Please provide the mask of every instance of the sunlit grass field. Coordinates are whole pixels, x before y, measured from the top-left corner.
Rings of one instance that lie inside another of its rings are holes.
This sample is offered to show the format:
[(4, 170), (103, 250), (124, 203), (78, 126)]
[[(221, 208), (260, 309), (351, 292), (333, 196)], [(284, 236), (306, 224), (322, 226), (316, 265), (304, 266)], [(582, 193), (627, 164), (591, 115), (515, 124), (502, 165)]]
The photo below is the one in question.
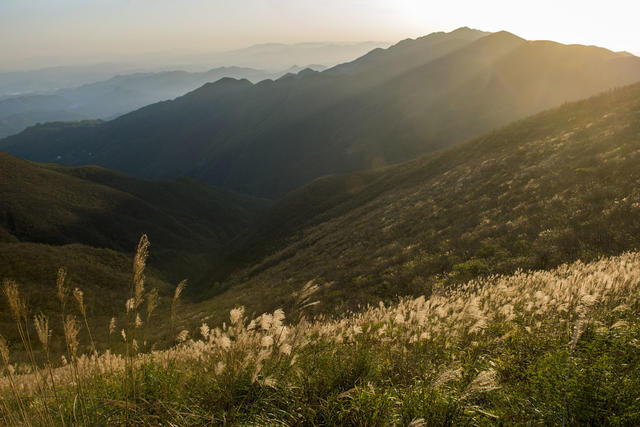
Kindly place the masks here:
[[(149, 242), (143, 236), (134, 259), (130, 298), (122, 303), (123, 314), (105, 325), (110, 335), (107, 351), (94, 345), (81, 289), (68, 289), (62, 269), (51, 298), (57, 298), (62, 314), (57, 318), (31, 313), (21, 297), (19, 285), (6, 279), (2, 286), (20, 338), (14, 343), (1, 338), (0, 419), (4, 425), (410, 425), (487, 425), (504, 424), (631, 425), (640, 422), (640, 254), (633, 252), (588, 263), (578, 262), (549, 271), (519, 272), (509, 276), (491, 276), (461, 285), (436, 288), (430, 297), (409, 298), (332, 317), (305, 317), (306, 309), (315, 304), (316, 285), (311, 282), (295, 296), (295, 309), (289, 313), (278, 310), (249, 319), (243, 307), (233, 309), (224, 325), (179, 329), (179, 299), (185, 283), (179, 284), (159, 320), (150, 320), (159, 303), (157, 291), (145, 287), (144, 272)], [(160, 330), (174, 338), (173, 344), (162, 349), (153, 341)], [(65, 351), (61, 357), (50, 352), (53, 340), (62, 340)], [(55, 322), (63, 324), (64, 338), (50, 334)], [(28, 356), (13, 360), (13, 348)], [(79, 343), (81, 335), (90, 341)]]

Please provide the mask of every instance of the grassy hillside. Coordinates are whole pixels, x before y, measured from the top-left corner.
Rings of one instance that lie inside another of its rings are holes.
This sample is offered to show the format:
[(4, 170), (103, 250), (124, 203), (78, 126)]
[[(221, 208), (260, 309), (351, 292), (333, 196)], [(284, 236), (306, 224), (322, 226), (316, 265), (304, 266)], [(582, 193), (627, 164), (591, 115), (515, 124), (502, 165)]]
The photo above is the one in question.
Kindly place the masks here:
[[(165, 297), (180, 280), (188, 279), (194, 289), (215, 265), (222, 251), (265, 207), (264, 202), (217, 189), (185, 179), (171, 182), (155, 182), (138, 179), (96, 167), (73, 168), (27, 162), (0, 151), (0, 279), (12, 279), (20, 284), (34, 314), (41, 311), (50, 315), (56, 315), (60, 310), (54, 297), (57, 272), (60, 267), (66, 268), (69, 287), (82, 286), (86, 293), (87, 310), (97, 330), (96, 341), (106, 342), (106, 325), (114, 312), (118, 312), (129, 294), (131, 279), (130, 255), (135, 249), (141, 234), (147, 233), (153, 241), (148, 282)], [(6, 327), (11, 320), (9, 312), (3, 304), (0, 325), (5, 335), (12, 329)], [(56, 336), (60, 336), (61, 330), (55, 329)]]
[[(586, 264), (578, 263), (553, 270), (473, 281), (453, 289), (439, 287), (427, 298), (405, 299), (394, 305), (375, 305), (357, 313), (342, 313), (339, 318), (304, 320), (304, 304), (315, 297), (309, 288), (286, 320), (283, 310), (252, 317), (239, 307), (229, 312), (228, 325), (212, 329), (207, 325), (180, 332), (177, 345), (167, 350), (140, 354), (136, 340), (143, 336), (143, 326), (126, 325), (112, 340), (127, 349), (121, 353), (105, 352), (90, 358), (76, 352), (78, 324), (71, 317), (67, 322), (68, 365), (39, 359), (30, 366), (16, 364), (6, 342), (0, 339), (3, 365), (12, 364), (0, 381), (0, 420), (3, 424), (62, 425), (126, 424), (141, 425), (413, 425), (634, 425), (640, 422), (640, 401), (636, 398), (640, 382), (640, 321), (640, 254), (631, 253)], [(169, 328), (169, 318), (154, 321), (154, 327)], [(51, 343), (40, 344), (34, 339), (33, 346), (37, 351)], [(41, 332), (50, 327), (40, 320)]]
[(640, 174), (637, 169), (640, 153), (640, 85), (633, 85), (539, 114), (469, 142), (422, 159), (366, 173), (323, 178), (277, 202), (245, 239), (241, 255), (248, 266), (213, 284), (209, 295), (219, 294), (200, 308), (207, 312), (239, 304), (260, 312), (280, 306), (291, 307), (292, 294), (310, 280), (326, 286), (322, 292), (323, 309), (334, 312), (398, 295), (427, 293), (438, 282), (456, 283), (479, 275), (510, 273), (518, 269), (546, 269), (574, 259), (589, 259), (640, 247)]
[(252, 84), (248, 81), (226, 79), (206, 86), (173, 101), (155, 104), (109, 122), (88, 128), (63, 128), (53, 125), (29, 129), (21, 134), (0, 141), (0, 148), (27, 159), (72, 165), (95, 164), (148, 178), (168, 178), (186, 176), (246, 193), (275, 198), (327, 174), (358, 171), (406, 161), (482, 134), (540, 110), (592, 95), (608, 88), (632, 83), (640, 79), (640, 59), (599, 48), (525, 40), (505, 32), (489, 34), (467, 29), (448, 33), (437, 33), (415, 40), (404, 41), (386, 50), (377, 50), (353, 62), (322, 72), (305, 71), (276, 80)]
[(154, 243), (154, 255), (150, 265), (157, 266), (172, 280), (181, 280), (187, 274), (197, 274), (193, 267), (215, 254), (251, 221), (264, 206), (263, 202), (184, 179), (171, 182), (154, 182), (134, 178), (95, 167), (72, 168), (28, 162), (0, 152), (0, 226), (3, 230), (4, 240), (10, 240), (7, 234), (22, 242), (34, 242), (53, 245), (78, 243), (98, 248), (107, 248), (128, 254), (135, 248), (141, 234), (147, 233)]
[[(38, 243), (15, 242), (13, 243), (0, 243), (0, 281), (7, 279), (15, 280), (19, 284), (23, 297), (29, 306), (28, 319), (41, 312), (55, 319), (60, 319), (60, 308), (56, 297), (56, 282), (59, 268), (63, 267), (66, 272), (66, 285), (71, 289), (78, 287), (84, 292), (84, 303), (86, 307), (89, 324), (93, 330), (93, 338), (100, 348), (109, 341), (107, 326), (112, 316), (119, 315), (130, 293), (131, 275), (131, 255), (109, 249), (97, 248), (79, 244), (72, 244), (57, 246)], [(20, 339), (8, 306), (4, 298), (0, 304), (0, 333), (12, 343), (12, 349)], [(147, 285), (158, 290), (160, 297), (164, 299), (168, 298), (176, 284), (167, 282), (166, 277), (159, 269), (150, 269), (147, 275)], [(51, 348), (51, 353), (55, 355), (64, 354), (64, 346), (62, 342), (63, 332), (61, 325), (52, 325), (53, 336), (58, 340)], [(14, 351), (14, 360), (26, 360), (24, 351), (18, 346)], [(79, 315), (75, 302), (70, 302), (68, 312)], [(87, 334), (83, 332), (82, 337), (86, 339), (82, 347), (82, 351), (90, 349)]]

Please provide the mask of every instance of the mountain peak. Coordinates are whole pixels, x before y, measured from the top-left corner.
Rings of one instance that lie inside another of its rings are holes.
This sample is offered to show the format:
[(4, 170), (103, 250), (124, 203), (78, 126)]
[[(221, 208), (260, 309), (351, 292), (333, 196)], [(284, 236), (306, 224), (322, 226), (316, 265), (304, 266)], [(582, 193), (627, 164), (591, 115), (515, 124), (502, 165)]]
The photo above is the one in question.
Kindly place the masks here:
[(209, 82), (177, 99), (190, 100), (198, 99), (203, 97), (208, 99), (215, 96), (227, 93), (231, 93), (252, 87), (253, 83), (246, 79), (239, 79), (228, 77), (224, 77), (214, 82)]
[(476, 29), (473, 29), (467, 26), (463, 26), (456, 29), (448, 33), (448, 34), (453, 35), (488, 35), (492, 33), (488, 32), (487, 32)]
[(633, 57), (637, 56), (627, 51), (620, 51), (618, 52), (614, 52), (618, 55), (622, 57)]
[(238, 79), (231, 77), (223, 77), (212, 84), (221, 85), (219, 86), (226, 85), (226, 86), (233, 85), (246, 85), (247, 83), (252, 84), (246, 79)]
[(503, 30), (496, 32), (492, 33), (488, 33), (487, 38), (502, 39), (510, 39), (515, 40), (526, 41), (525, 39), (505, 30)]
[(210, 82), (203, 85), (200, 89), (196, 89), (196, 91), (205, 90), (227, 88), (235, 88), (248, 87), (253, 85), (249, 80), (245, 79), (238, 79), (230, 77), (224, 77), (214, 82)]
[(434, 32), (414, 39), (410, 38), (405, 39), (387, 48), (377, 48), (370, 51), (366, 54), (350, 62), (338, 65), (328, 70), (329, 74), (354, 74), (364, 72), (373, 72), (380, 76), (389, 76), (397, 73), (399, 69), (403, 67), (407, 69), (421, 65), (433, 59), (451, 52), (467, 44), (492, 34), (464, 26), (450, 32)]
[(318, 73), (319, 72), (309, 67), (307, 67), (297, 73), (297, 75), (301, 77), (304, 76)]
[(527, 40), (507, 31), (502, 31), (494, 32), (480, 38), (475, 42), (475, 46), (478, 47), (483, 46), (490, 49), (499, 48), (500, 46), (505, 47), (511, 46), (514, 47), (519, 44), (527, 42)]

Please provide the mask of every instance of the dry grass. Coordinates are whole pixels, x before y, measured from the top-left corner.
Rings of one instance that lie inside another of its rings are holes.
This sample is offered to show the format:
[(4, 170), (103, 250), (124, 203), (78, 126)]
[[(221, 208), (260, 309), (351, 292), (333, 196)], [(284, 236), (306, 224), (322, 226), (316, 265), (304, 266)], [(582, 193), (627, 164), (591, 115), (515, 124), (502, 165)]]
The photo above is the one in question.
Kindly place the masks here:
[[(48, 361), (49, 319), (38, 315), (31, 326), (17, 284), (5, 280), (4, 290), (27, 352), (32, 356), (29, 364), (13, 364), (6, 340), (0, 339), (2, 362), (0, 419), (6, 424), (51, 425), (107, 423), (144, 424), (205, 424), (209, 422), (311, 424), (318, 422), (421, 425), (433, 422), (519, 422), (529, 417), (545, 423), (581, 423), (578, 403), (586, 397), (576, 390), (576, 376), (583, 375), (583, 360), (600, 356), (589, 346), (604, 342), (606, 352), (626, 361), (630, 348), (639, 348), (640, 280), (640, 253), (628, 253), (586, 264), (580, 262), (546, 271), (489, 277), (454, 288), (437, 288), (430, 297), (406, 298), (391, 306), (382, 304), (336, 318), (305, 319), (302, 308), (312, 303), (314, 286), (310, 282), (298, 296), (297, 322), (287, 324), (284, 311), (278, 310), (249, 319), (241, 306), (231, 310), (228, 323), (215, 327), (203, 323), (197, 330), (183, 330), (175, 334), (177, 344), (165, 350), (148, 350), (143, 331), (158, 300), (155, 292), (144, 293), (144, 272), (147, 246), (143, 239), (134, 263), (131, 297), (126, 303), (126, 326), (120, 333), (126, 349), (121, 353), (105, 352), (78, 353), (78, 337), (82, 324), (64, 311), (69, 292), (64, 286), (64, 270), (59, 274), (58, 291), (63, 315), (67, 354), (61, 364)], [(553, 386), (550, 402), (557, 396), (557, 405), (551, 408), (528, 393), (530, 382), (542, 387)], [(34, 326), (47, 360), (35, 360), (29, 330)], [(622, 378), (630, 372), (614, 359), (606, 368)], [(175, 325), (176, 302), (184, 286), (182, 282), (176, 289), (168, 324)], [(629, 421), (635, 418), (610, 418), (621, 414), (610, 410), (607, 420)], [(138, 310), (146, 298), (148, 304), (143, 322)], [(637, 379), (626, 383), (637, 396)], [(621, 402), (634, 410), (639, 406), (634, 400)], [(82, 307), (82, 292), (74, 291), (76, 302)], [(544, 372), (552, 368), (559, 371), (548, 378)], [(418, 402), (432, 402), (420, 411)], [(115, 318), (109, 331), (116, 333)], [(538, 377), (531, 379), (533, 366)], [(163, 420), (154, 417), (163, 412)]]

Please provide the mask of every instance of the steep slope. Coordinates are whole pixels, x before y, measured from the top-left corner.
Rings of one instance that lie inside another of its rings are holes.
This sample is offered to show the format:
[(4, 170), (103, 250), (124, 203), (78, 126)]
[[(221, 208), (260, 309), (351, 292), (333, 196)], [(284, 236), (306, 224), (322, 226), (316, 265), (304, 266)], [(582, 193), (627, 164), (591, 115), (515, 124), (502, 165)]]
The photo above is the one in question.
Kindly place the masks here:
[(469, 142), (419, 160), (369, 172), (323, 178), (277, 202), (245, 240), (243, 258), (249, 266), (212, 285), (211, 293), (220, 293), (201, 307), (207, 310), (241, 304), (259, 312), (280, 306), (291, 307), (291, 295), (309, 280), (330, 284), (319, 293), (325, 310), (337, 311), (397, 295), (428, 293), (434, 284), (456, 282), (485, 274), (508, 273), (517, 269), (548, 268), (575, 259), (588, 259), (640, 248), (640, 173), (637, 167), (640, 156), (640, 83), (539, 114)]
[[(204, 265), (208, 265), (214, 256), (264, 208), (264, 202), (217, 189), (186, 179), (170, 182), (155, 182), (143, 180), (95, 167), (71, 168), (61, 166), (31, 163), (0, 152), (0, 240), (10, 245), (28, 242), (57, 246), (72, 244), (80, 244), (97, 248), (106, 248), (129, 255), (135, 248), (141, 234), (147, 233), (154, 247), (150, 263), (168, 279), (174, 281), (187, 277), (196, 282)], [(8, 258), (3, 257), (0, 267), (0, 278), (8, 274)], [(59, 265), (50, 266), (54, 272)]]

